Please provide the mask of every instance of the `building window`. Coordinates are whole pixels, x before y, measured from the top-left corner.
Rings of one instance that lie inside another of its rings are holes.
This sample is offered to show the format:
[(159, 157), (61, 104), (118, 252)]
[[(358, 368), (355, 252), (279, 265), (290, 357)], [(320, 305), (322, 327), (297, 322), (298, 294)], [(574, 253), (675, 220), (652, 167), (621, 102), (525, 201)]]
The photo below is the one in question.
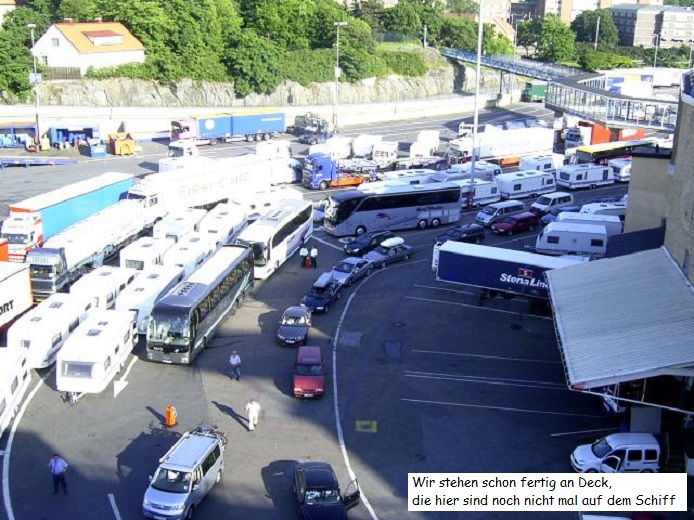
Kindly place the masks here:
[(45, 56), (41, 56), (41, 61), (43, 66), (48, 66), (48, 57), (44, 55)]
[(51, 41), (52, 46), (55, 47), (59, 47), (60, 42), (58, 38), (52, 38)]

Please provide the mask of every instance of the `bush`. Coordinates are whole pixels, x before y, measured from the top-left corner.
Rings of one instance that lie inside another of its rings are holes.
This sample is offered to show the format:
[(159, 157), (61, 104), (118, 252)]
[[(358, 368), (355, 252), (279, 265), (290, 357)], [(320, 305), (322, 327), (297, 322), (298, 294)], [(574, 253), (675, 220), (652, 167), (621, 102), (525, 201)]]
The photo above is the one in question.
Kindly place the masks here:
[(405, 76), (422, 76), (427, 72), (427, 68), (422, 57), (419, 53), (403, 52), (381, 51), (377, 54), (385, 63), (386, 66), (395, 74)]
[(86, 78), (95, 79), (124, 78), (148, 80), (155, 79), (154, 71), (152, 71), (146, 64), (134, 63), (117, 66), (97, 69), (89, 67), (85, 75)]
[(287, 52), (286, 57), (283, 63), (283, 75), (286, 79), (294, 81), (305, 87), (314, 82), (328, 82), (334, 79), (335, 52), (330, 49), (320, 49), (316, 50), (299, 50)]

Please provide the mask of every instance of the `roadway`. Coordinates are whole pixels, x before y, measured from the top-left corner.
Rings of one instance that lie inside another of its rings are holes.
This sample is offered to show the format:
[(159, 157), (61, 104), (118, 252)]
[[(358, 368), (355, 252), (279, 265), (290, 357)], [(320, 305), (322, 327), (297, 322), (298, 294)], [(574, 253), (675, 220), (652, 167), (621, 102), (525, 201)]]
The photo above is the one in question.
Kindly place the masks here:
[[(86, 396), (73, 407), (61, 401), (52, 372), (36, 373), (10, 448), (2, 438), (4, 519), (139, 519), (142, 496), (159, 459), (180, 433), (202, 422), (218, 424), (229, 436), (224, 478), (197, 511), (197, 518), (292, 519), (291, 466), (297, 459), (327, 460), (333, 464), (344, 490), (352, 470), (359, 480), (365, 499), (349, 516), (354, 519), (443, 518), (437, 514), (406, 513), (407, 473), (416, 471), (497, 472), (570, 472), (568, 456), (575, 445), (600, 434), (579, 432), (612, 428), (597, 399), (567, 391), (551, 319), (530, 315), (521, 301), (491, 300), (479, 308), (474, 290), (435, 282), (430, 266), (434, 229), (401, 233), (418, 250), (412, 260), (391, 266), (349, 289), (328, 314), (314, 317), (310, 343), (321, 346), (330, 365), (328, 395), (317, 401), (298, 401), (290, 396), (294, 349), (280, 348), (273, 339), (282, 309), (297, 303), (319, 273), (343, 257), (340, 241), (318, 229), (314, 234), (319, 253), (317, 270), (301, 269), (294, 257), (266, 282), (258, 283), (252, 297), (224, 326), (192, 368), (143, 362), (141, 345), (119, 378), (128, 385), (115, 397), (112, 384), (103, 394)], [(133, 163), (155, 161), (164, 150), (144, 157), (79, 164), (70, 171), (23, 169), (21, 173), (64, 179), (115, 169), (134, 172)], [(402, 141), (424, 128), (456, 129), (460, 118), (379, 125), (377, 132)], [(55, 450), (72, 464), (68, 475), (69, 495), (52, 495), (46, 464)], [(248, 399), (256, 398), (262, 406), (259, 428), (250, 434), (239, 417)], [(241, 382), (228, 379), (226, 362), (232, 349), (238, 350), (244, 362)], [(575, 195), (579, 201), (624, 194), (626, 186), (614, 186)], [(167, 403), (176, 405), (181, 425), (168, 431), (160, 423)], [(487, 244), (521, 248), (531, 235), (509, 238), (490, 236)], [(517, 513), (471, 513), (445, 516), (465, 518), (519, 518)], [(507, 111), (484, 113), (482, 121), (524, 117)], [(243, 144), (204, 150), (210, 156), (244, 149)], [(573, 513), (533, 513), (533, 519), (574, 518)], [(32, 184), (12, 187), (23, 198), (37, 187)], [(350, 135), (370, 129), (349, 128)], [(473, 220), (471, 211), (462, 220)]]

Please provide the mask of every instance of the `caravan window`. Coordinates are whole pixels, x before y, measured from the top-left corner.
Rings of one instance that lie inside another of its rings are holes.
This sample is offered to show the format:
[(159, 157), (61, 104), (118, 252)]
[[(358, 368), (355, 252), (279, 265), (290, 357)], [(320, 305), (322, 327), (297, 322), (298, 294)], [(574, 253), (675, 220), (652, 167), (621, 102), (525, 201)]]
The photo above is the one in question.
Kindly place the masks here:
[(603, 247), (604, 243), (605, 242), (601, 239), (591, 239), (591, 246), (594, 247)]
[(16, 390), (18, 385), (18, 381), (17, 377), (15, 377), (12, 383), (11, 388), (11, 393), (14, 394)]
[(52, 347), (55, 347), (62, 339), (62, 335), (63, 334), (59, 333), (53, 337), (52, 342)]
[(111, 358), (110, 356), (105, 360), (104, 365), (104, 370), (108, 370), (111, 365)]
[(63, 376), (67, 377), (82, 378), (91, 378), (93, 365), (92, 363), (67, 362), (63, 362), (62, 371), (63, 369)]
[(79, 318), (77, 318), (71, 322), (68, 329), (69, 333), (71, 333), (78, 327), (79, 323)]
[(515, 184), (513, 188), (514, 191), (520, 191), (522, 186), (520, 183), (519, 184)]
[(560, 241), (560, 237), (558, 236), (548, 236), (547, 239), (547, 243), (550, 244), (558, 244)]
[(6, 402), (4, 398), (1, 402), (0, 400), (0, 416), (2, 415), (6, 407)]
[(28, 349), (30, 346), (30, 340), (21, 340), (21, 346)]

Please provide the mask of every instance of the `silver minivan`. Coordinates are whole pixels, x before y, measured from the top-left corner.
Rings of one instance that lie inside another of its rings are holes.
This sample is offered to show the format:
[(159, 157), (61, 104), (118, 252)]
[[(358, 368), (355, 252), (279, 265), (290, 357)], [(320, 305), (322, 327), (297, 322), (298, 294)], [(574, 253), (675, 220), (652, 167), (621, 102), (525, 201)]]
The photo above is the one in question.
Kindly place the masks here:
[(649, 433), (640, 433), (627, 432), (612, 434), (597, 440), (591, 444), (578, 446), (571, 455), (570, 459), (573, 469), (578, 472), (658, 472), (661, 451), (659, 443), (655, 436)]
[(488, 205), (476, 214), (475, 222), (488, 227), (497, 222), (510, 215), (516, 214), (524, 211), (524, 205), (522, 202), (515, 200), (508, 200)]
[(226, 435), (215, 427), (200, 426), (184, 434), (160, 460), (160, 465), (151, 480), (144, 496), (142, 509), (144, 517), (157, 520), (180, 520), (193, 518), (195, 509), (202, 501), (215, 484), (221, 480), (224, 464), (223, 459), (226, 442)]

